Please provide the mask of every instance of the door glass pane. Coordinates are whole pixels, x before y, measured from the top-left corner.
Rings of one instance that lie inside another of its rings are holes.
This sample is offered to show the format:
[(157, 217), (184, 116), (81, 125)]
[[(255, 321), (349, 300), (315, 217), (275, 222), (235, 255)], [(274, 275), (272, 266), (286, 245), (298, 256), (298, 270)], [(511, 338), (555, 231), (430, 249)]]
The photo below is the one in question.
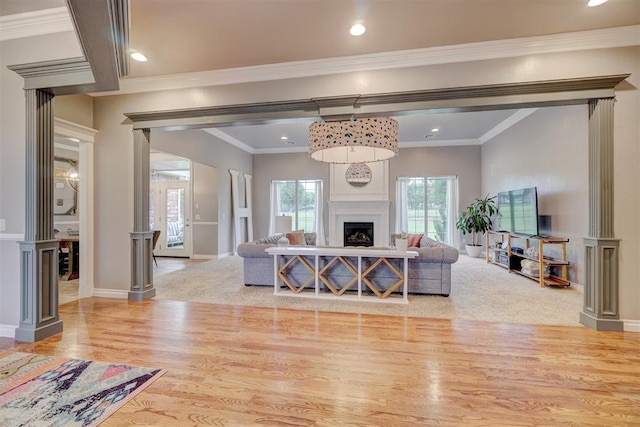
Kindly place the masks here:
[(184, 189), (167, 189), (165, 194), (166, 196), (166, 240), (167, 248), (184, 249), (184, 230), (185, 208), (185, 194)]
[(152, 189), (149, 193), (149, 230), (154, 230), (155, 224), (154, 216), (155, 212), (155, 202), (154, 197), (155, 191)]

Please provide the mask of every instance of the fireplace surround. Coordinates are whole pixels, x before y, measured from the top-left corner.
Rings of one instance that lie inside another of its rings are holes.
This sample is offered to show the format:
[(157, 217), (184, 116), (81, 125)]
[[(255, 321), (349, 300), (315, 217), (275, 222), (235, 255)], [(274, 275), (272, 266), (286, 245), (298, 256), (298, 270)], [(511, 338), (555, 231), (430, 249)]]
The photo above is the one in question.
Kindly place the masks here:
[(388, 247), (390, 243), (389, 216), (390, 201), (329, 201), (329, 246), (342, 246), (344, 243), (344, 222), (369, 222), (373, 223), (373, 246), (380, 247)]

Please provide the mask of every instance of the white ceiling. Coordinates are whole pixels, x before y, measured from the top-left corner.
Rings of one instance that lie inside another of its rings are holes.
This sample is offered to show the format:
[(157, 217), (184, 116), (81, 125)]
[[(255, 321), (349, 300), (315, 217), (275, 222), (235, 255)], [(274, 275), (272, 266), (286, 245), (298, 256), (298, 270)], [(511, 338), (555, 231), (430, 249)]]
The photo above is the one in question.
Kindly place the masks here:
[[(131, 91), (207, 84), (214, 72), (217, 84), (238, 81), (239, 76), (269, 74), (271, 79), (278, 79), (278, 73), (304, 66), (309, 74), (330, 64), (351, 65), (384, 59), (388, 62), (413, 54), (427, 62), (443, 52), (469, 53), (469, 46), (501, 46), (506, 39), (519, 46), (542, 48), (554, 46), (552, 37), (565, 37), (576, 32), (633, 26), (636, 35), (640, 21), (640, 0), (612, 0), (599, 7), (587, 8), (587, 0), (267, 0), (130, 0), (130, 48), (146, 54), (149, 60), (143, 63), (131, 61), (131, 74), (121, 81), (121, 88)], [(400, 124), (399, 146), (480, 144), (531, 112), (503, 110), (482, 112), (425, 114), (396, 117)], [(297, 123), (239, 126), (211, 129), (210, 133), (253, 153), (306, 150), (308, 122)], [(0, 0), (0, 16), (47, 9), (64, 7), (64, 0)], [(348, 29), (355, 20), (362, 20), (368, 28), (362, 37), (349, 36)], [(285, 144), (280, 136), (287, 136), (294, 144)], [(437, 126), (440, 132), (431, 132)]]

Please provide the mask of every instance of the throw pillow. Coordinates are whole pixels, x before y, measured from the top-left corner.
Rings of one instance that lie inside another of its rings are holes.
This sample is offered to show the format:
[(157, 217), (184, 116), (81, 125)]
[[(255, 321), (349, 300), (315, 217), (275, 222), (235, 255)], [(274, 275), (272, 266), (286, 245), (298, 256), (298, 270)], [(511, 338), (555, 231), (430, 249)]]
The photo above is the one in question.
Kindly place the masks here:
[(305, 237), (303, 232), (299, 231), (294, 231), (296, 232), (287, 233), (286, 236), (289, 241), (291, 245), (304, 246), (306, 246), (306, 242)]
[(407, 234), (408, 243), (408, 247), (420, 247), (420, 242), (423, 236), (423, 234)]

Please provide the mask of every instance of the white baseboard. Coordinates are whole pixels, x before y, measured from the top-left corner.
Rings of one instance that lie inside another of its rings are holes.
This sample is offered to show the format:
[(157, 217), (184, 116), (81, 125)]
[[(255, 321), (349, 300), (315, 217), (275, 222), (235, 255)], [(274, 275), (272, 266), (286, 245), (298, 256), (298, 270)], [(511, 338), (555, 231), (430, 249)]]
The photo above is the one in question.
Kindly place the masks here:
[(92, 295), (93, 297), (104, 298), (109, 298), (128, 299), (129, 290), (119, 290), (100, 288), (94, 288)]
[(216, 259), (219, 257), (215, 255), (207, 255), (195, 254), (191, 256), (191, 259), (202, 260), (211, 260)]
[(15, 339), (15, 329), (19, 326), (17, 325), (8, 325), (0, 324), (0, 337), (5, 337)]
[(224, 258), (228, 256), (234, 255), (233, 254), (233, 252), (228, 252), (226, 253), (218, 254), (217, 258), (219, 259)]
[(640, 320), (628, 320), (630, 319), (624, 320), (623, 318), (622, 323), (623, 321), (623, 330), (626, 332), (636, 332), (640, 333)]

